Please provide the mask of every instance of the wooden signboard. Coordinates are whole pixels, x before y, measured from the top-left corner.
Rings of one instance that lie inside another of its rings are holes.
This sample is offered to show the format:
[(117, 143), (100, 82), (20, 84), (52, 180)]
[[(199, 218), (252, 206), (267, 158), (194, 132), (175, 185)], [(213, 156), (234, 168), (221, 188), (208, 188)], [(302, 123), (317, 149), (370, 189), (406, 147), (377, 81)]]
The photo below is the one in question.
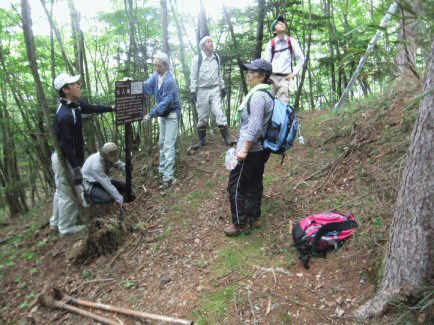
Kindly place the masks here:
[(143, 81), (132, 81), (118, 81), (115, 83), (116, 113), (116, 124), (120, 125), (142, 120), (144, 115), (143, 104), (144, 100), (143, 89)]
[(129, 80), (127, 81), (117, 81), (115, 84), (116, 112), (116, 125), (125, 125), (125, 152), (126, 174), (127, 200), (128, 202), (132, 199), (131, 150), (131, 144), (132, 130), (131, 123), (137, 121), (142, 121), (144, 114), (143, 105), (144, 101), (143, 88), (143, 81), (133, 81)]

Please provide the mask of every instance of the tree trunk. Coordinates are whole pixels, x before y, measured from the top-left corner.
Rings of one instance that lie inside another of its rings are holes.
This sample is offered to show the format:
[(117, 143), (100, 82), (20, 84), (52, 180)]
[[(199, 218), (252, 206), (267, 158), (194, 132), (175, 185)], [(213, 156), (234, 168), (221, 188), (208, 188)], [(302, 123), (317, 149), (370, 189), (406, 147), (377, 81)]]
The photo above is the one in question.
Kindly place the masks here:
[(432, 91), (434, 87), (434, 42), (433, 42), (428, 70), (424, 88), (425, 97), (420, 107), (419, 115), (414, 128), (406, 165), (404, 169), (390, 233), (385, 265), (385, 273), (378, 292), (375, 297), (370, 300), (356, 311), (356, 315), (363, 318), (384, 313), (392, 299), (415, 296), (434, 279), (434, 249), (433, 244), (434, 214), (434, 95)]
[(11, 116), (9, 115), (6, 88), (4, 85), (4, 80), (0, 80), (1, 97), (2, 99), (0, 103), (0, 127), (2, 139), (2, 161), (0, 164), (0, 172), (2, 175), (2, 186), (5, 193), (6, 201), (9, 208), (11, 218), (12, 217), (21, 214), (29, 210), (26, 201), (26, 194), (18, 167), (16, 147), (14, 139), (14, 134), (17, 130), (12, 128), (13, 124)]
[(327, 21), (329, 36), (328, 44), (329, 54), (329, 62), (331, 82), (330, 89), (330, 95), (329, 97), (333, 99), (334, 102), (336, 95), (336, 81), (335, 64), (335, 60), (333, 44), (333, 39), (334, 37), (332, 27), (331, 5), (330, 0), (325, 0), (323, 6), (323, 12), (325, 17), (327, 17)]
[(169, 22), (168, 18), (167, 1), (165, 0), (160, 0), (160, 4), (162, 21), (162, 36), (163, 52), (167, 54), (170, 58), (169, 36), (168, 27)]
[[(238, 50), (236, 50), (236, 56), (238, 67), (239, 65), (241, 80), (241, 84), (244, 95), (247, 95), (247, 86), (244, 74), (244, 70), (242, 61), (241, 60), (240, 55)], [(236, 39), (233, 27), (229, 13), (226, 7), (224, 5), (224, 14), (226, 18), (229, 28), (230, 33), (233, 41), (234, 49), (239, 49), (239, 46)]]
[[(125, 0), (125, 10), (129, 26), (129, 45), (126, 66), (126, 76), (135, 76), (137, 72), (137, 64), (136, 64), (138, 49), (137, 51), (136, 32), (136, 26), (134, 16), (133, 0)], [(133, 66), (132, 72), (130, 73), (131, 66)]]
[(254, 59), (261, 58), (262, 47), (263, 43), (263, 34), (264, 20), (266, 11), (265, 10), (265, 0), (258, 0), (258, 17), (257, 24), (256, 43), (256, 47), (253, 60)]
[(416, 69), (417, 38), (419, 30), (419, 27), (417, 19), (421, 10), (419, 1), (412, 1), (405, 5), (412, 7), (408, 8), (413, 12), (407, 10), (400, 5), (401, 16), (400, 23), (400, 32), (398, 38), (399, 41), (398, 46), (398, 52), (395, 61), (400, 72), (403, 72), (407, 70), (411, 71), (418, 79), (421, 79)]
[(47, 16), (50, 26), (51, 30), (54, 32), (56, 39), (59, 44), (63, 60), (67, 67), (68, 73), (73, 74), (74, 74), (74, 69), (66, 53), (66, 51), (63, 43), (63, 39), (59, 31), (54, 22), (52, 14), (52, 11), (48, 11), (45, 0), (41, 0), (41, 3), (43, 7), (44, 11)]
[(197, 39), (197, 43), (199, 43), (200, 39), (204, 37), (205, 36), (210, 35), (206, 14), (203, 2), (204, 1), (200, 0), (200, 10), (198, 20), (198, 28)]
[[(185, 45), (183, 35), (183, 31), (181, 26), (182, 22), (179, 21), (178, 16), (178, 11), (176, 5), (176, 0), (173, 0), (169, 3), (171, 4), (171, 8), (177, 31), (178, 39), (180, 46), (180, 58), (182, 70), (184, 77), (185, 83), (188, 89), (191, 82), (190, 77), (190, 72), (188, 66), (186, 62)], [(194, 100), (190, 99), (190, 105), (191, 109), (190, 112), (192, 113), (193, 117), (194, 124), (196, 125), (198, 120), (197, 112), (195, 108)], [(189, 90), (186, 92), (189, 93)]]
[[(52, 122), (50, 118), (50, 113), (47, 101), (44, 92), (38, 71), (36, 51), (35, 50), (34, 40), (32, 28), (32, 23), (30, 11), (30, 6), (28, 0), (21, 0), (21, 13), (22, 25), (29, 64), (35, 85), (37, 98), (38, 103), (43, 113), (45, 119), (46, 125), (51, 126)], [(51, 137), (58, 155), (62, 167), (65, 171), (68, 170), (67, 162), (61, 152), (59, 143), (55, 135), (52, 127), (48, 127), (49, 133)], [(72, 175), (69, 173), (65, 173), (68, 181), (69, 188), (78, 207), (82, 207), (82, 205), (76, 194), (72, 181)]]
[(380, 24), (380, 28), (371, 40), (365, 53), (360, 60), (357, 68), (349, 82), (348, 85), (344, 91), (337, 104), (335, 105), (334, 110), (338, 110), (342, 105), (348, 95), (349, 92), (366, 62), (369, 55), (373, 51), (384, 28), (387, 24), (391, 17), (395, 12), (398, 6), (397, 2), (393, 2), (390, 6), (387, 13), (383, 18)]
[(298, 111), (299, 109), (301, 97), (301, 93), (303, 89), (303, 86), (305, 78), (309, 60), (310, 60), (310, 51), (312, 40), (312, 14), (311, 1), (309, 0), (309, 32), (306, 59), (302, 69), (301, 78), (297, 91), (294, 106), (295, 111)]

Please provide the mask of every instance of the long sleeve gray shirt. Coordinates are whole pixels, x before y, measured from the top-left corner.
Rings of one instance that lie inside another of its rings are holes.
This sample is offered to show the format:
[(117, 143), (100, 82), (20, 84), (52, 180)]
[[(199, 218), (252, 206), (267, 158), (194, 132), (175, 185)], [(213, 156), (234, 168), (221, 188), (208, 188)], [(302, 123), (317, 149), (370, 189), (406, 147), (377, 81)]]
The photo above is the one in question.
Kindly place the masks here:
[(219, 70), (219, 65), (214, 53), (209, 59), (202, 50), (202, 62), (198, 72), (198, 67), (199, 57), (197, 56), (193, 59), (191, 69), (190, 80), (191, 78), (190, 91), (192, 92), (196, 92), (198, 88), (203, 88), (220, 87), (220, 89), (226, 88), (225, 87), (224, 81)]
[(121, 171), (125, 171), (125, 163), (119, 160), (119, 161), (112, 164), (104, 161), (99, 151), (88, 157), (85, 162), (82, 168), (82, 173), (84, 180), (83, 184), (87, 193), (90, 193), (92, 187), (95, 183), (99, 183), (114, 199), (118, 204), (123, 204), (123, 198), (116, 188), (111, 182), (110, 177), (108, 176), (111, 166)]
[(273, 101), (269, 95), (263, 91), (256, 91), (250, 98), (250, 115), (246, 104), (242, 111), (241, 116), (239, 135), (237, 143), (237, 151), (239, 152), (243, 147), (245, 141), (251, 141), (255, 142), (249, 151), (254, 152), (259, 151), (263, 149), (260, 139), (265, 136), (272, 113), (274, 104)]

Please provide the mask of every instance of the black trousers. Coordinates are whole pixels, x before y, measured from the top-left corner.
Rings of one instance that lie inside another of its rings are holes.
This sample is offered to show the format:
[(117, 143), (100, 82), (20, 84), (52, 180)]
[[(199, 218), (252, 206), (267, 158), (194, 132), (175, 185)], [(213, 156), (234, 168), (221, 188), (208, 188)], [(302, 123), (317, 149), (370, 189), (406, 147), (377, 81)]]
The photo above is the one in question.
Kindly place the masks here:
[(237, 226), (242, 227), (248, 223), (257, 220), (261, 215), (261, 206), (263, 190), (263, 177), (265, 164), (268, 160), (270, 155), (269, 149), (256, 152), (249, 152), (245, 161), (241, 162), (238, 162), (237, 166), (230, 172), (227, 190), (229, 194), (233, 224)]
[[(90, 195), (90, 199), (92, 203), (97, 204), (105, 204), (110, 203), (114, 201), (113, 197), (98, 183), (95, 183), (92, 187)], [(114, 185), (121, 195), (122, 194), (127, 191), (126, 190), (126, 183), (121, 181), (115, 180), (111, 180), (112, 185)]]

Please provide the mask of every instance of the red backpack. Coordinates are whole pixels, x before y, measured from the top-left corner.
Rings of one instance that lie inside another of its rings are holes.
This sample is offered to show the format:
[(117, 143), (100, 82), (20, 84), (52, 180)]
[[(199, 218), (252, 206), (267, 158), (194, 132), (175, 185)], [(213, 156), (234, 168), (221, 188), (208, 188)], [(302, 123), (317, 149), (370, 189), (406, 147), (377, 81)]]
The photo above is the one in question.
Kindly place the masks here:
[(352, 236), (357, 229), (358, 226), (353, 215), (337, 212), (324, 212), (322, 213), (309, 216), (303, 219), (293, 226), (292, 232), (292, 236), (296, 246), (300, 253), (299, 257), (306, 269), (309, 269), (309, 262), (311, 255), (317, 255), (323, 257), (325, 257), (327, 251), (336, 250), (340, 247), (345, 240)]

